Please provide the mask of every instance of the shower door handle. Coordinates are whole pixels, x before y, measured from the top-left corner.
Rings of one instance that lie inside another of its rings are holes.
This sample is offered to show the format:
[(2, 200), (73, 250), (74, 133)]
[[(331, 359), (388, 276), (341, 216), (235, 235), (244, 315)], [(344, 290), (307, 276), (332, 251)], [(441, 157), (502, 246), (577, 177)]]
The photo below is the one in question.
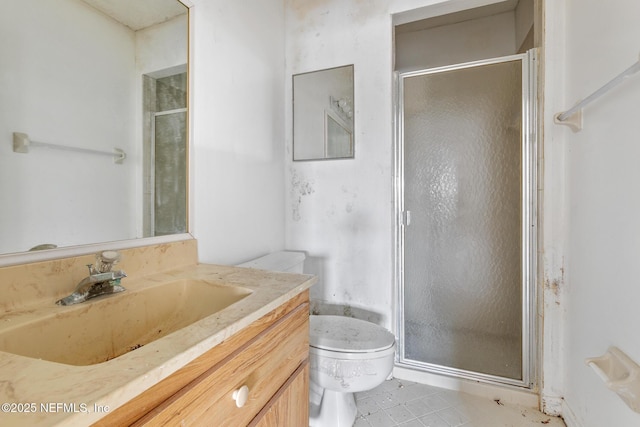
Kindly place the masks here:
[(409, 210), (407, 210), (403, 212), (403, 216), (402, 221), (404, 226), (409, 226), (411, 222), (411, 211)]

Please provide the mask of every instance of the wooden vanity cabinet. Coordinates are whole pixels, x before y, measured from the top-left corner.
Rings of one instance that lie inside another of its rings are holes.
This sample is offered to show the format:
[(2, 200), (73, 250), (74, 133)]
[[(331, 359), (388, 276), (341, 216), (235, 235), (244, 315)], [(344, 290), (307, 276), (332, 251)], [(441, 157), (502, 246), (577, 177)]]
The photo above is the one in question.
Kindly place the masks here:
[[(298, 427), (308, 425), (308, 392), (309, 388), (308, 345), (309, 300), (307, 290), (261, 318), (143, 393), (97, 422), (96, 426), (130, 425), (137, 426), (163, 426), (170, 425), (232, 427), (246, 426), (269, 427)], [(244, 387), (248, 388), (247, 400), (239, 408), (234, 399), (234, 392)]]

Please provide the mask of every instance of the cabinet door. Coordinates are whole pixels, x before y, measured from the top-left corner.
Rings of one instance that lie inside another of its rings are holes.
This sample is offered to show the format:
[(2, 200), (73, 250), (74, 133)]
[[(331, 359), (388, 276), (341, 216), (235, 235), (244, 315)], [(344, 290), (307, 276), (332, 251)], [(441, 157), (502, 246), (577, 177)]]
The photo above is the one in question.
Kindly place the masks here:
[(265, 408), (250, 425), (252, 427), (297, 427), (308, 426), (309, 419), (308, 410), (309, 374), (309, 367), (308, 363), (304, 363), (296, 371), (274, 397)]

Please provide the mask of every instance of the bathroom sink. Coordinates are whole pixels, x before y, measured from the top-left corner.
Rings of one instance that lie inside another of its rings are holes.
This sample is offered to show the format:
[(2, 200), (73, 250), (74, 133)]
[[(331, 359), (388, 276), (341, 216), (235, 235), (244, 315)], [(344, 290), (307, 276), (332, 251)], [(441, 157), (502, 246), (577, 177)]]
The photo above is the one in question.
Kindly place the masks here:
[(201, 280), (184, 279), (136, 290), (132, 290), (67, 307), (58, 307), (46, 315), (6, 328), (0, 331), (0, 350), (18, 355), (71, 365), (92, 365), (110, 360), (158, 339), (222, 310), (251, 294), (250, 290), (235, 286), (221, 286)]

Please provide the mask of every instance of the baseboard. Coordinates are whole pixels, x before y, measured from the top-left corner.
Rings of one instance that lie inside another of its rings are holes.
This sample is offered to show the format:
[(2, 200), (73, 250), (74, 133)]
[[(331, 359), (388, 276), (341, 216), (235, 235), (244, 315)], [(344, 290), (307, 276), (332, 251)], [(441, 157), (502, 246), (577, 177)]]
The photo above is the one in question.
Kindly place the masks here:
[(562, 417), (567, 427), (582, 427), (582, 423), (578, 419), (573, 411), (567, 403), (563, 399), (562, 406)]
[(485, 397), (492, 399), (500, 399), (501, 402), (529, 407), (539, 409), (539, 397), (535, 392), (489, 384), (463, 379), (454, 378), (436, 374), (413, 370), (396, 366), (393, 371), (393, 376), (398, 379), (416, 382), (436, 387), (459, 391), (478, 396)]

